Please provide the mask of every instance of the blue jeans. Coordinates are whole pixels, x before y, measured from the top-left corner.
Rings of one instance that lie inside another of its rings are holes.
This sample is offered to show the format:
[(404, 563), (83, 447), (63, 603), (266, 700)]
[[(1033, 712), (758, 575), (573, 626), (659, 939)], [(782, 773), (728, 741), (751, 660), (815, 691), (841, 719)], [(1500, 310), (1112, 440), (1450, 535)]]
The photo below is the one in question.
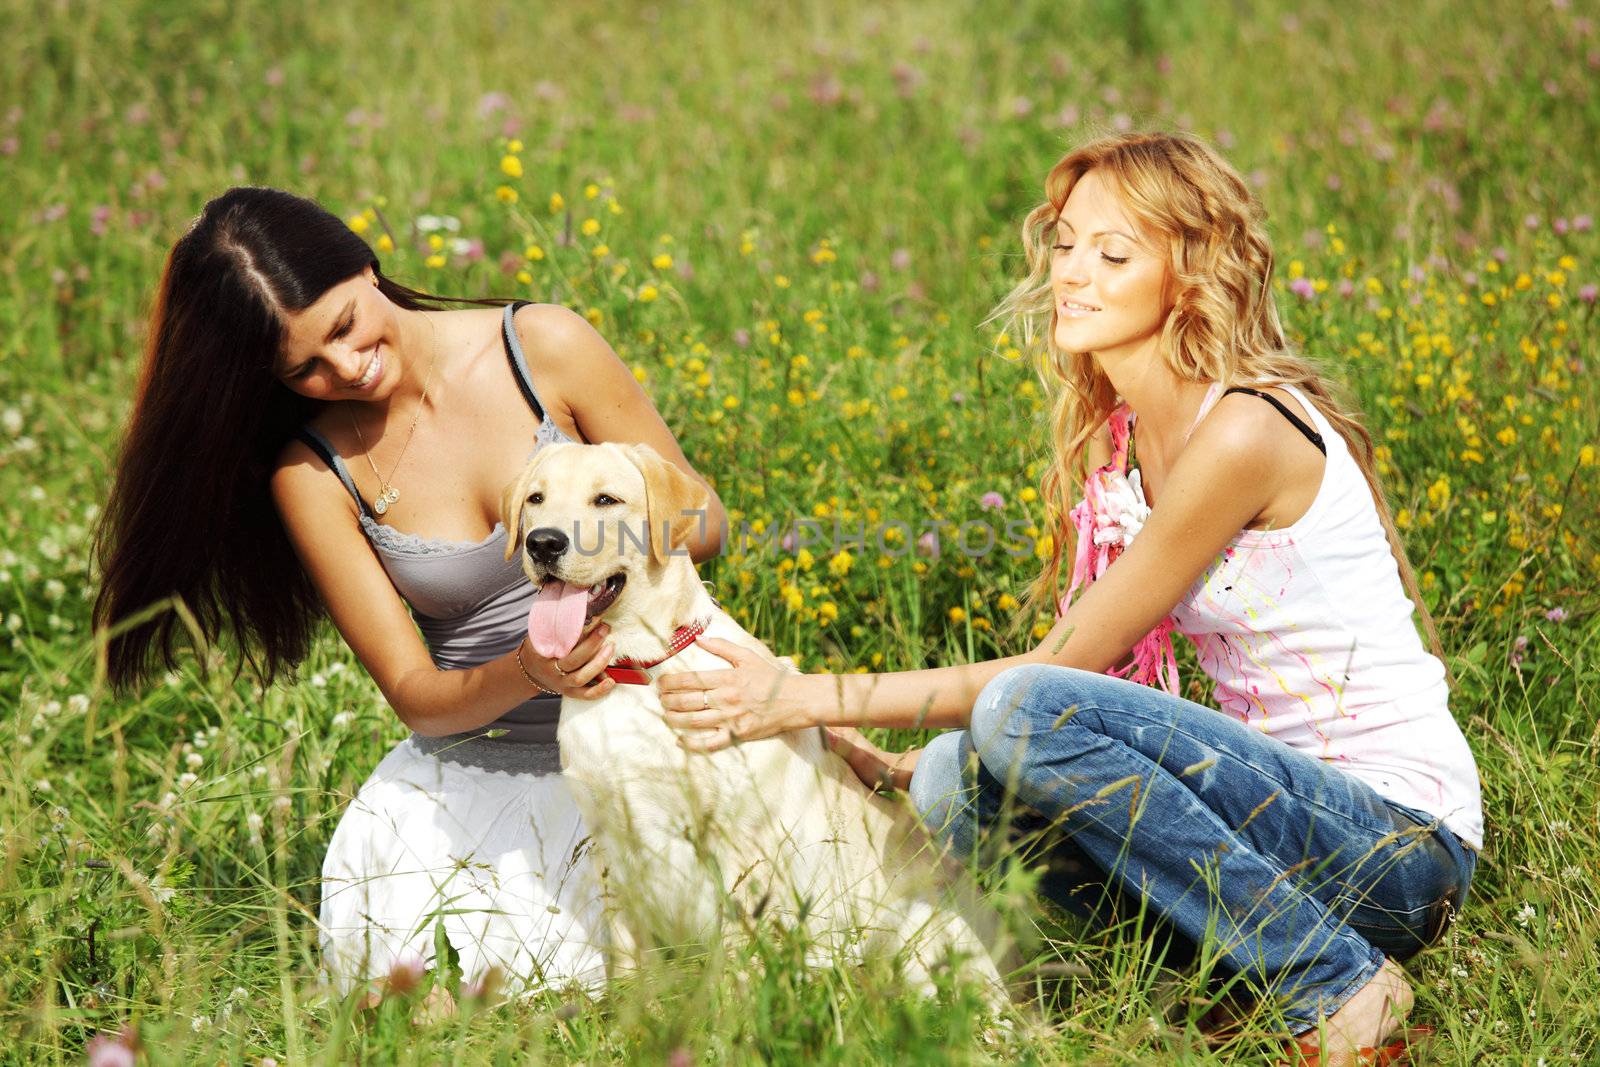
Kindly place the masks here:
[(958, 856), (982, 862), (1015, 848), (1018, 834), (1038, 835), (1046, 865), (1040, 892), (1076, 914), (1107, 922), (1137, 916), (1142, 903), (1185, 941), (1212, 947), (1220, 966), (1277, 999), (1293, 1033), (1302, 1033), (1335, 1011), (1376, 973), (1386, 955), (1402, 960), (1438, 938), (1464, 903), (1477, 857), (1434, 817), (1387, 801), (1362, 781), (1214, 710), (1135, 683), (1069, 668), (1035, 665), (1006, 669), (981, 692), (968, 730), (943, 733), (929, 744), (917, 763), (909, 794), (921, 815)]

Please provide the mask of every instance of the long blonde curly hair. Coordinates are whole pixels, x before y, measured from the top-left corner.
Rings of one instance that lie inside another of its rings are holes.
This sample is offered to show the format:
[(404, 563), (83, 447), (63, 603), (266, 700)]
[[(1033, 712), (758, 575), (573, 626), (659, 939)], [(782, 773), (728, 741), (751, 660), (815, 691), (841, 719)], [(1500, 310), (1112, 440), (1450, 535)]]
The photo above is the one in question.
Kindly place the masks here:
[(1213, 148), (1191, 135), (1145, 132), (1102, 137), (1074, 149), (1053, 166), (1045, 182), (1046, 199), (1027, 215), (1021, 233), (1029, 272), (988, 317), (1020, 341), (1019, 348), (1040, 358), (1040, 374), (1053, 400), (1053, 458), (1041, 484), (1053, 537), (1052, 556), (1029, 592), (1029, 606), (1055, 608), (1061, 593), (1063, 562), (1072, 558), (1075, 531), (1068, 517), (1087, 471), (1087, 446), (1120, 401), (1090, 352), (1066, 352), (1055, 346), (1056, 306), (1050, 283), (1053, 230), (1075, 183), (1092, 170), (1109, 180), (1131, 217), (1167, 245), (1173, 303), (1160, 332), (1158, 352), (1176, 376), (1192, 381), (1272, 387), (1291, 384), (1307, 394), (1346, 442), (1368, 483), (1404, 585), (1421, 617), (1433, 653), (1444, 659), (1435, 624), (1423, 600), (1375, 470), (1372, 439), (1346, 392), (1326, 379), (1315, 362), (1288, 348), (1271, 286), (1274, 257), (1265, 231), (1263, 210), (1237, 172)]

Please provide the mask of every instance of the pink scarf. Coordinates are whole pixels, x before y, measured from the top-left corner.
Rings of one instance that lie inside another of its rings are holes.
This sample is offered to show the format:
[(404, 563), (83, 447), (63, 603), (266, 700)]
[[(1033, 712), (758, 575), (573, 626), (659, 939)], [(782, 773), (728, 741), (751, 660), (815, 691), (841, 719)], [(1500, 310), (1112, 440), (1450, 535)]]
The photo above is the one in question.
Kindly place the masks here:
[[(1058, 616), (1065, 613), (1076, 592), (1104, 574), (1131, 542), (1148, 515), (1137, 468), (1130, 477), (1126, 469), (1133, 416), (1131, 409), (1125, 404), (1114, 410), (1109, 419), (1114, 451), (1110, 463), (1090, 473), (1085, 479), (1083, 499), (1069, 512), (1078, 538), (1069, 588), (1058, 605)], [(1159, 683), (1169, 694), (1178, 695), (1180, 688), (1171, 635), (1176, 624), (1169, 615), (1132, 647), (1132, 662), (1122, 668), (1108, 668), (1106, 674), (1153, 686)]]

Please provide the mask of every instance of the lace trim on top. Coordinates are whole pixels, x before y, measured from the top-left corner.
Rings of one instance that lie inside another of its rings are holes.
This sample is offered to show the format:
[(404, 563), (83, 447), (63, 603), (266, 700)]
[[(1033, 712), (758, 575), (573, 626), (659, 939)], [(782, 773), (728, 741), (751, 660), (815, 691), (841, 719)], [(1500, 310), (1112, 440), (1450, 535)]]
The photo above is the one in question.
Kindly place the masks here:
[(375, 546), (391, 554), (423, 557), (461, 554), (490, 546), (505, 536), (505, 526), (499, 521), (486, 537), (477, 541), (460, 541), (438, 538), (428, 538), (398, 530), (381, 524), (364, 514), (359, 517), (362, 529)]

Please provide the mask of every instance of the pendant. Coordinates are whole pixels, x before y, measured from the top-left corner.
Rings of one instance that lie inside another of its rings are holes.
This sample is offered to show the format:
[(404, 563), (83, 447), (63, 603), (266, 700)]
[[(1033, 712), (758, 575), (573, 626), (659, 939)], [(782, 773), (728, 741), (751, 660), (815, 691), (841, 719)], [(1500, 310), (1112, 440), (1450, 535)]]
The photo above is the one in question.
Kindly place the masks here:
[(391, 505), (398, 500), (399, 495), (398, 490), (391, 485), (385, 485), (374, 501), (374, 512), (379, 515), (384, 515)]
[(388, 509), (388, 505), (387, 501), (382, 495), (375, 499), (373, 507), (374, 512), (380, 516), (384, 515)]

